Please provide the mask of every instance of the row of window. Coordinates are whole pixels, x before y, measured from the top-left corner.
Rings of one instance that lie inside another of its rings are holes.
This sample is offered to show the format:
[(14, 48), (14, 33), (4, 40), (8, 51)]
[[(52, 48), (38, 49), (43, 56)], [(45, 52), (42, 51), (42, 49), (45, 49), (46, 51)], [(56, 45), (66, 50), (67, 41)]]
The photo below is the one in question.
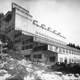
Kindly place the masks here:
[[(35, 54), (32, 56), (36, 59), (42, 59), (42, 54)], [(50, 58), (49, 56), (49, 61), (51, 62), (55, 62), (56, 59), (55, 56), (51, 56)]]
[(68, 59), (60, 58), (60, 61), (58, 62), (70, 63), (80, 63), (80, 59), (70, 59), (72, 58)]
[(33, 42), (33, 41), (32, 37), (31, 39), (29, 39), (22, 41), (22, 43), (23, 45), (29, 43)]
[(72, 59), (66, 59), (60, 58), (60, 61), (59, 62), (71, 63), (75, 61)]
[(59, 49), (58, 52), (63, 53), (68, 53), (72, 54), (74, 53), (70, 50), (65, 49), (61, 48), (57, 48)]
[(31, 44), (29, 45), (24, 46), (23, 45), (22, 50), (31, 49), (33, 48), (33, 45)]
[(38, 46), (33, 48), (34, 51), (46, 50), (47, 50), (47, 46), (45, 45), (41, 46)]
[(48, 48), (48, 50), (57, 52), (62, 53), (68, 53), (73, 54), (73, 51), (66, 49), (53, 46), (49, 45)]
[(5, 32), (8, 33), (12, 31), (13, 29), (14, 31), (14, 27), (12, 26), (8, 26), (10, 27), (5, 27)]

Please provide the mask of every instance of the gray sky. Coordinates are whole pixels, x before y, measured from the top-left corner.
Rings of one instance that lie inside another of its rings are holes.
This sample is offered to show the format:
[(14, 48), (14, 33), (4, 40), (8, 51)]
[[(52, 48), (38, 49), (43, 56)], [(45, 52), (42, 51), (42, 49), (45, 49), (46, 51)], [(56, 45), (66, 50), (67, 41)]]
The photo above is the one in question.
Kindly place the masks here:
[(67, 42), (71, 42), (77, 44), (77, 45), (79, 44), (80, 46), (80, 35), (79, 37), (80, 31), (80, 0), (0, 0), (0, 12), (4, 12), (4, 13), (8, 11), (9, 10), (11, 10), (11, 2), (15, 2), (25, 8), (29, 10), (32, 15), (33, 15), (34, 19), (36, 19), (42, 23), (48, 25), (46, 26), (52, 27), (55, 31), (55, 29), (59, 32), (60, 32), (67, 38)]

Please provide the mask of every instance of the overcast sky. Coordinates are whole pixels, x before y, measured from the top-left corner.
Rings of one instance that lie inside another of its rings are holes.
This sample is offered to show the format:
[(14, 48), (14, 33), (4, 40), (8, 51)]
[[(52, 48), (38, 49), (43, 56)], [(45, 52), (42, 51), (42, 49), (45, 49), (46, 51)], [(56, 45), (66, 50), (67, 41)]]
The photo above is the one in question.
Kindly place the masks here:
[(48, 25), (46, 26), (52, 27), (55, 31), (55, 29), (59, 32), (60, 32), (67, 38), (67, 42), (71, 42), (76, 44), (77, 45), (79, 44), (80, 46), (80, 0), (0, 0), (0, 12), (4, 12), (5, 13), (9, 10), (11, 10), (11, 2), (15, 2), (25, 8), (28, 9), (34, 18), (35, 19), (42, 23)]

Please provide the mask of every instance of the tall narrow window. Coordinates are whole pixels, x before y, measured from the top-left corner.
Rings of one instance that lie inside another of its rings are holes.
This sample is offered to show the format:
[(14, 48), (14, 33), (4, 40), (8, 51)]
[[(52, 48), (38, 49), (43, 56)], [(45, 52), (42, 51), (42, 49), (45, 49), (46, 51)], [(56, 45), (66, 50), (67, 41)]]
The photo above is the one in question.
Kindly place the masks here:
[(61, 48), (59, 48), (59, 52), (61, 53)]
[(60, 58), (60, 62), (63, 62), (63, 58)]

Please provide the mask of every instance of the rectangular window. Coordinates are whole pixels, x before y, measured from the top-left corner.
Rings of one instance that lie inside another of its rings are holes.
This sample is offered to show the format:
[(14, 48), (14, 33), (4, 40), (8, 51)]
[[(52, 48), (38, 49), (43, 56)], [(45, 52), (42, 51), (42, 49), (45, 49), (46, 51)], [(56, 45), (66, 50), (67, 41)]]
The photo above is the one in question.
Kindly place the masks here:
[(22, 46), (22, 50), (31, 49), (32, 49), (33, 45), (25, 45), (27, 46)]
[(63, 53), (65, 53), (65, 49), (63, 49)]
[(72, 59), (72, 62), (74, 62), (74, 59)]
[(53, 49), (52, 45), (48, 45), (48, 50), (52, 51)]
[(32, 38), (30, 39), (29, 39), (22, 41), (22, 44), (25, 44), (33, 42), (33, 38)]
[(55, 56), (53, 56), (49, 58), (50, 62), (55, 62)]
[(71, 51), (69, 50), (70, 55), (71, 53)]
[(16, 31), (14, 37), (16, 38), (22, 35), (22, 32), (20, 31)]
[(56, 47), (54, 46), (52, 46), (52, 50), (50, 51), (56, 51)]
[(19, 38), (17, 38), (13, 41), (16, 43), (21, 42), (21, 39)]
[(72, 55), (72, 50), (71, 53)]
[(61, 53), (61, 48), (59, 48), (59, 52)]
[(13, 30), (14, 30), (14, 27), (10, 26), (5, 28), (5, 32), (8, 33)]
[(69, 63), (73, 62), (71, 61), (73, 60), (69, 59)]
[(66, 53), (69, 53), (69, 50), (66, 50)]
[(63, 58), (60, 58), (60, 62), (63, 62)]
[(42, 56), (41, 54), (34, 54), (34, 56), (32, 57), (36, 58), (40, 58), (41, 60)]
[(30, 59), (31, 55), (25, 55), (24, 57), (27, 59), (25, 60)]
[(61, 53), (64, 53), (65, 52), (63, 48), (61, 48)]
[(66, 53), (68, 53), (68, 50), (66, 50)]
[(37, 46), (32, 49), (35, 51), (46, 50), (47, 50), (47, 45), (42, 45), (44, 46)]
[(57, 52), (59, 52), (59, 47), (57, 47)]
[(55, 51), (58, 52), (58, 47), (55, 47)]
[(72, 50), (72, 54), (75, 54), (73, 52)]

